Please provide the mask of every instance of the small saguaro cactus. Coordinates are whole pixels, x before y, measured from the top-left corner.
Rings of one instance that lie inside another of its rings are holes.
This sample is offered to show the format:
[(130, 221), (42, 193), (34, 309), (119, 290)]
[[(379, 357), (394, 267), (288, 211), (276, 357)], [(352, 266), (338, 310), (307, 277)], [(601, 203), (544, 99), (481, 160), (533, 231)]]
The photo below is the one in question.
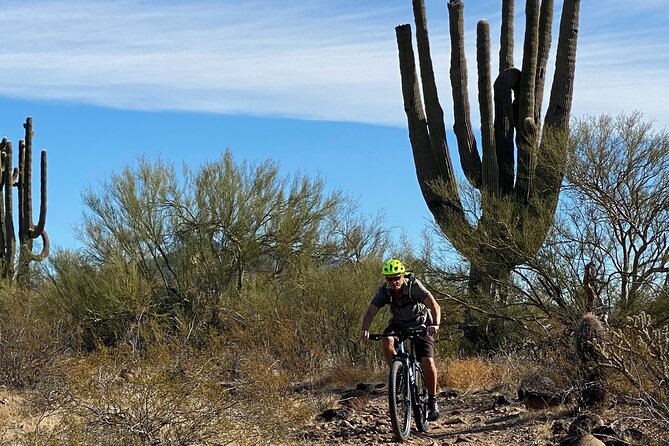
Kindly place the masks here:
[(600, 301), (594, 286), (595, 278), (592, 272), (592, 263), (588, 263), (585, 267), (583, 282), (586, 300), (585, 311), (575, 330), (575, 340), (576, 352), (581, 362), (584, 382), (581, 389), (580, 404), (589, 407), (596, 406), (604, 402), (606, 395), (606, 377), (601, 363), (603, 359), (601, 351), (603, 343), (607, 336), (606, 328), (595, 314), (596, 302)]
[[(15, 280), (21, 284), (26, 284), (28, 281), (30, 261), (43, 261), (49, 254), (49, 240), (45, 228), (47, 205), (47, 165), (46, 150), (41, 150), (40, 171), (40, 210), (37, 224), (33, 224), (32, 203), (32, 141), (33, 137), (32, 118), (28, 117), (24, 125), (25, 133), (25, 139), (19, 141), (18, 166), (13, 168), (13, 153), (12, 142), (3, 137), (0, 145), (0, 278), (11, 281)], [(19, 243), (17, 259), (16, 233), (14, 223), (14, 208), (12, 187), (16, 187), (18, 191), (18, 200), (16, 208), (18, 212), (18, 237)], [(39, 237), (42, 239), (42, 250), (38, 253), (33, 253), (33, 241)]]

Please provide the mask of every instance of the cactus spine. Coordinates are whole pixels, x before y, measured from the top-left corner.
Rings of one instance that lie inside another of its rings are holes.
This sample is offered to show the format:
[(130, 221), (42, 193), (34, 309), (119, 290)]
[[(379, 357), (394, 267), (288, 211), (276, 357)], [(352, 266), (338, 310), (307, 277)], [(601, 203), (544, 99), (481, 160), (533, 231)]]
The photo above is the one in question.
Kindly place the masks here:
[[(20, 284), (24, 285), (28, 283), (30, 262), (44, 260), (48, 255), (50, 246), (48, 236), (45, 230), (47, 203), (47, 159), (45, 150), (41, 150), (40, 171), (40, 205), (39, 216), (37, 224), (33, 224), (32, 201), (32, 143), (33, 137), (32, 118), (28, 117), (24, 123), (25, 139), (19, 141), (18, 167), (12, 169), (13, 159), (13, 150), (11, 141), (4, 138), (0, 143), (1, 170), (0, 181), (0, 236), (0, 277), (11, 281), (15, 280)], [(16, 233), (14, 223), (14, 208), (12, 187), (17, 187), (18, 235), (19, 245), (17, 258)], [(42, 250), (38, 253), (33, 253), (33, 241), (39, 237), (42, 239)]]

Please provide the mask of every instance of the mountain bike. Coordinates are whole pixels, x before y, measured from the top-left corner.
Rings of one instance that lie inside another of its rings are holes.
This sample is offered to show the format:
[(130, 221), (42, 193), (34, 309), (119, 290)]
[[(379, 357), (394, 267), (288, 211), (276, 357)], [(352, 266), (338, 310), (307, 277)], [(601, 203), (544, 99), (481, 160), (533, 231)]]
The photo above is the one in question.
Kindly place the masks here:
[[(418, 432), (427, 432), (429, 428), (428, 413), (428, 393), (422, 367), (415, 355), (413, 339), (425, 333), (426, 328), (422, 326), (415, 329), (400, 331), (395, 331), (384, 334), (369, 334), (369, 340), (380, 340), (386, 337), (396, 337), (396, 353), (393, 358), (388, 377), (388, 395), (389, 411), (391, 422), (395, 436), (400, 441), (407, 440), (410, 434), (412, 413)], [(411, 347), (405, 346), (408, 340)]]

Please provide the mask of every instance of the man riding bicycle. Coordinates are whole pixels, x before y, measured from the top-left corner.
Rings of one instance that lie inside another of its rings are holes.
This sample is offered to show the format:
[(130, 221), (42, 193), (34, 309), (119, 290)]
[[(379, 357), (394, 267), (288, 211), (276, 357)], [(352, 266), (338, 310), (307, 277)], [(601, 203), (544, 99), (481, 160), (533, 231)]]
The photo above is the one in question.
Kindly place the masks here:
[[(441, 317), (441, 308), (432, 295), (419, 280), (407, 272), (402, 262), (396, 259), (390, 259), (382, 266), (382, 273), (387, 281), (378, 288), (362, 320), (361, 338), (365, 340), (369, 339), (369, 329), (374, 318), (380, 308), (386, 305), (390, 305), (392, 317), (384, 333), (389, 333), (394, 330), (415, 328), (423, 325), (427, 327), (426, 333), (415, 340), (415, 349), (424, 369), (426, 385), (429, 393), (428, 406), (428, 421), (435, 421), (440, 416), (436, 400), (437, 380), (437, 371), (434, 360), (434, 336), (438, 330)], [(392, 359), (396, 352), (394, 338), (387, 337), (383, 341), (383, 354), (388, 365), (392, 365)]]

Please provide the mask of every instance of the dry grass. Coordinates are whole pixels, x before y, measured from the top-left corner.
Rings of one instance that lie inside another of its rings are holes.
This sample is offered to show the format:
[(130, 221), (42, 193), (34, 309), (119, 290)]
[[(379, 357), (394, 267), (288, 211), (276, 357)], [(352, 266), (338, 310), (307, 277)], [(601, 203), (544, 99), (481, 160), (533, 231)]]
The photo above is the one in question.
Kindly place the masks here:
[(49, 365), (53, 357), (66, 349), (66, 345), (60, 337), (59, 328), (49, 325), (42, 320), (35, 309), (34, 302), (30, 294), (19, 290), (15, 291), (5, 289), (0, 286), (0, 384), (15, 389), (31, 388), (48, 374)]
[(468, 391), (488, 389), (502, 385), (507, 384), (506, 379), (509, 373), (505, 366), (488, 360), (476, 357), (468, 358), (449, 359), (438, 365), (439, 373), (439, 386), (443, 388), (445, 387)]
[(85, 445), (104, 444), (108, 446), (151, 445), (218, 445), (225, 444), (248, 445), (280, 443), (291, 436), (293, 426), (300, 426), (315, 413), (317, 403), (295, 395), (287, 378), (276, 370), (274, 361), (261, 357), (243, 357), (236, 354), (233, 362), (230, 349), (215, 343), (203, 350), (190, 350), (177, 345), (159, 345), (139, 354), (119, 348), (106, 350), (75, 358), (54, 358), (56, 362), (50, 375), (59, 379), (45, 380), (29, 393), (11, 416), (17, 422), (2, 420), (3, 431), (15, 446), (46, 445)]
[(370, 379), (370, 372), (374, 379), (375, 380), (384, 381), (387, 376), (387, 370), (385, 367), (381, 369), (371, 371), (367, 369), (359, 367), (352, 367), (346, 364), (341, 364), (336, 366), (335, 366), (325, 374), (325, 379), (331, 386), (350, 386), (348, 385), (364, 382)]

